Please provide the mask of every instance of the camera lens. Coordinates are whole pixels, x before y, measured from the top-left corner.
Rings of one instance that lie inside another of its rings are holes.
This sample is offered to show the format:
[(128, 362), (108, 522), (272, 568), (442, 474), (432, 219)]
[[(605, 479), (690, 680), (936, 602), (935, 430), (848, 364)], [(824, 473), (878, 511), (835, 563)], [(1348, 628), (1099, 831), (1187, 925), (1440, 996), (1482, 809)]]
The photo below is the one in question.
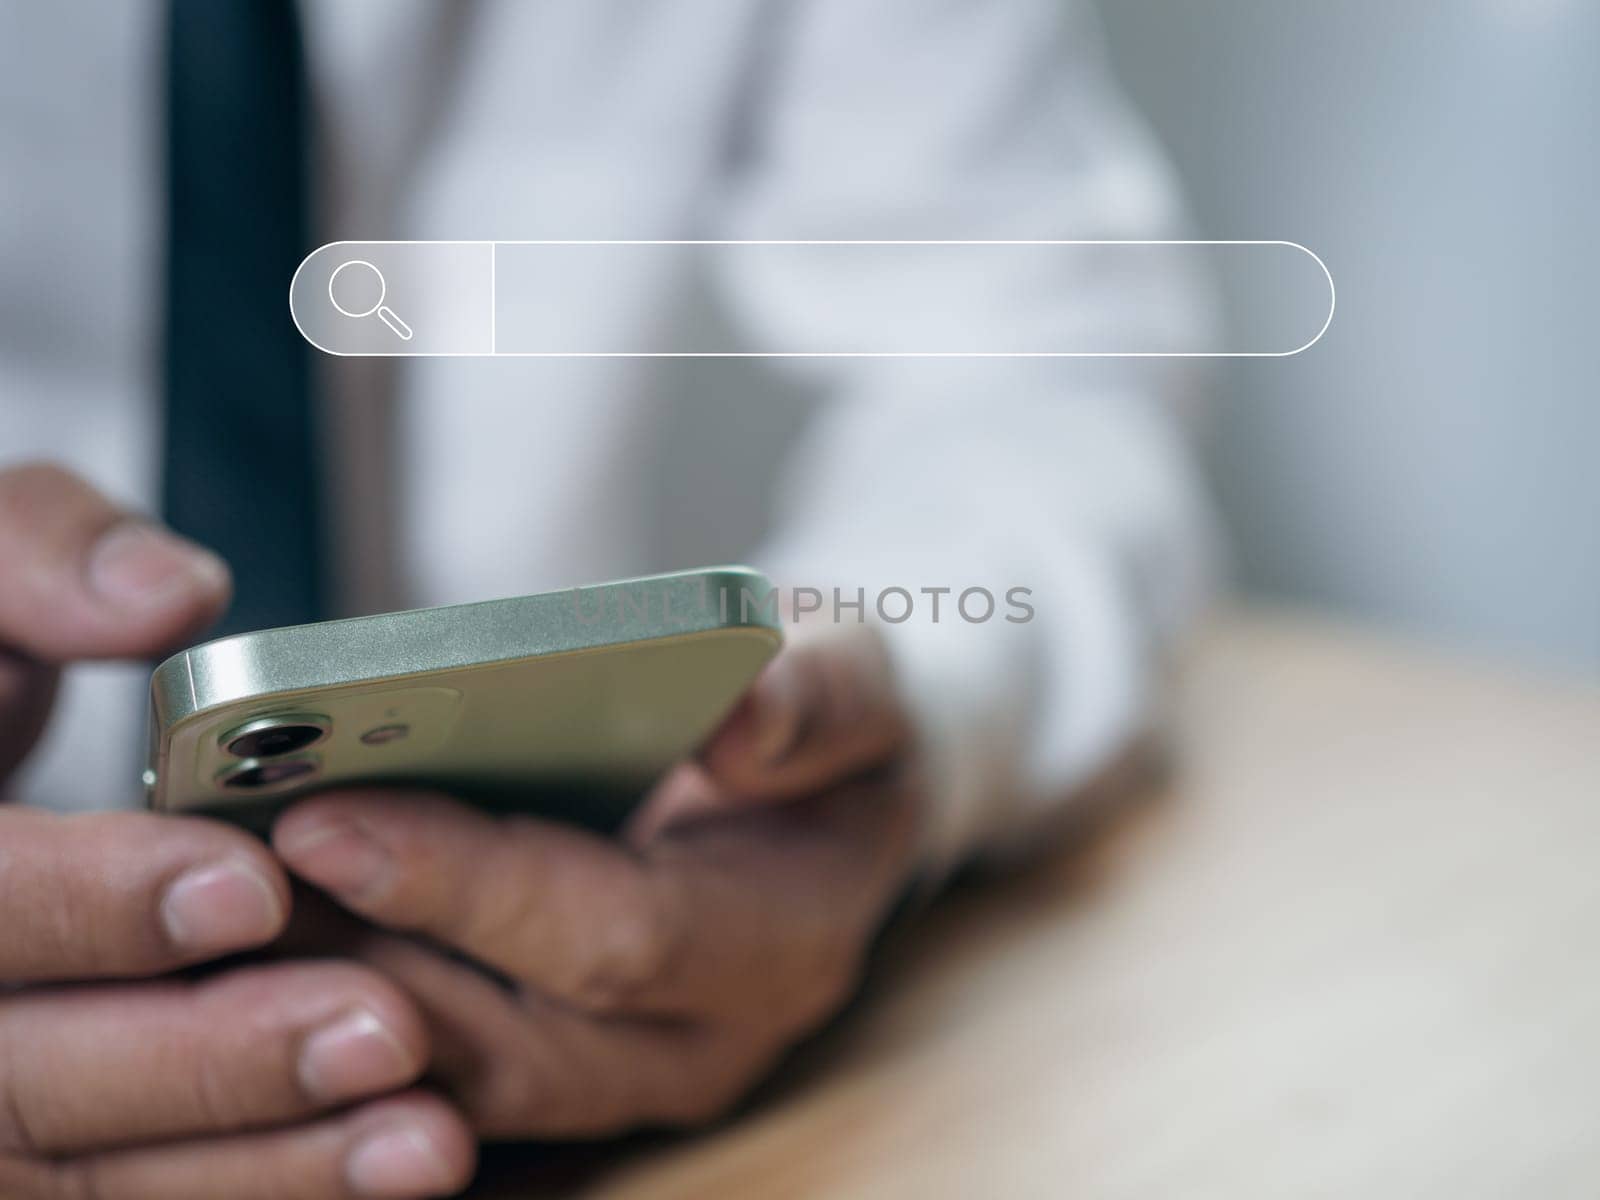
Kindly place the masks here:
[(296, 752), (318, 743), (326, 734), (329, 726), (326, 718), (296, 714), (292, 716), (270, 717), (255, 720), (224, 735), (224, 745), (230, 754), (243, 759), (265, 759)]
[(315, 759), (307, 757), (266, 762), (246, 762), (234, 768), (220, 779), (221, 786), (232, 790), (255, 790), (269, 787), (311, 774), (316, 771), (318, 765)]

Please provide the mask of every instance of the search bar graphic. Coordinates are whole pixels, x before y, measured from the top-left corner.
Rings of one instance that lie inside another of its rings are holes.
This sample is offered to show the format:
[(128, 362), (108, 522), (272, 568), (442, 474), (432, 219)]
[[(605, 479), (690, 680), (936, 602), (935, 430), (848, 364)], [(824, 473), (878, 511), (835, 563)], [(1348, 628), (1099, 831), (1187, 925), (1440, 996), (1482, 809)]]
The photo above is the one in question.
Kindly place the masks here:
[(344, 317), (359, 319), (375, 315), (402, 341), (411, 341), (414, 332), (384, 302), (387, 295), (387, 284), (381, 270), (367, 260), (353, 259), (345, 261), (333, 271), (328, 283), (329, 301), (334, 310)]
[[(1278, 240), (1075, 241), (683, 241), (340, 241), (321, 246), (303, 260), (290, 283), (290, 313), (306, 341), (329, 355), (395, 357), (860, 357), (870, 358), (1287, 357), (1311, 348), (1331, 325), (1337, 301), (1333, 277), (1319, 256), (1300, 243)], [(682, 292), (697, 274), (726, 282), (749, 343), (730, 349), (703, 323), (678, 319)], [(1220, 313), (1219, 319), (1196, 322), (1196, 310)]]

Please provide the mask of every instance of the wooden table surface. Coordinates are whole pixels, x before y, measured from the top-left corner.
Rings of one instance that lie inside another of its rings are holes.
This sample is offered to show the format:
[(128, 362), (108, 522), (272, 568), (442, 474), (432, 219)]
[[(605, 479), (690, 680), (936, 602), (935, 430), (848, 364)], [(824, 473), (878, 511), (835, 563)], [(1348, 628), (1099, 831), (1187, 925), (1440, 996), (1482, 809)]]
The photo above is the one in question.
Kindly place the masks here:
[(712, 1197), (1071, 1197), (1097, 1200), (1351, 1197), (1600, 1197), (1600, 693), (1502, 675), (1311, 621), (1256, 615), (1230, 620), (1201, 642), (1181, 686), (1176, 782), (1124, 804), (1077, 845), (1007, 879), (957, 888), (891, 944), (861, 1004), (788, 1067), (748, 1112), (708, 1135), (614, 1147), (491, 1154), (484, 1195), (666, 1200)]

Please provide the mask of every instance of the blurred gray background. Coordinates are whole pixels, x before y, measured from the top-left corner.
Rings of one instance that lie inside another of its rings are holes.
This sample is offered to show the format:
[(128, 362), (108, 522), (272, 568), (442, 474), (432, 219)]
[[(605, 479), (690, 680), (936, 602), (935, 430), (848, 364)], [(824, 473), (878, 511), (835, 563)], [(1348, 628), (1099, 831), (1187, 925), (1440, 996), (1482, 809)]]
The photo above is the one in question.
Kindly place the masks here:
[[(1323, 256), (1338, 283), (1338, 315), (1323, 340), (1300, 357), (1226, 362), (1205, 450), (1233, 540), (1235, 574), (1246, 593), (1320, 607), (1472, 655), (1575, 678), (1600, 681), (1600, 406), (1590, 348), (1600, 270), (1595, 204), (1600, 175), (1600, 3), (1589, 0), (1100, 0), (1118, 74), (1182, 172), (1200, 238), (1297, 240)], [(740, 363), (682, 361), (672, 366), (677, 406), (715, 411), (721, 420), (684, 422), (680, 428), (717, 429), (724, 444), (668, 447), (664, 463), (722, 462), (730, 499), (693, 532), (659, 530), (663, 569), (748, 545), (763, 518), (738, 499), (773, 463), (753, 456), (741, 416), (753, 388), (771, 405), (789, 405), (787, 392)]]
[(1600, 409), (1590, 327), (1600, 313), (1596, 199), (1600, 173), (1600, 5), (1590, 0), (1205, 0), (1101, 0), (1102, 15), (1122, 79), (1181, 168), (1202, 237), (1294, 239), (1320, 252), (1339, 285), (1338, 316), (1322, 343), (1298, 358), (1231, 363), (1209, 449), (1216, 486), (1231, 524), (1241, 584), (1255, 592), (1321, 604), (1474, 653), (1600, 680)]

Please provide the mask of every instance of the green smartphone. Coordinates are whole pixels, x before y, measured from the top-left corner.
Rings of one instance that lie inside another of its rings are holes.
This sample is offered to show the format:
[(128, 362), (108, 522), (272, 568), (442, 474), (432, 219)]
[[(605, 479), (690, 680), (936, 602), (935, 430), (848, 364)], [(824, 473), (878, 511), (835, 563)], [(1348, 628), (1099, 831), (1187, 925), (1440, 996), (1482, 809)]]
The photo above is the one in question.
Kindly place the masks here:
[(161, 664), (152, 676), (148, 766), (144, 774), (148, 804), (157, 811), (212, 815), (260, 829), (293, 797), (341, 785), (380, 784), (437, 788), (472, 802), (539, 813), (603, 829), (615, 828), (653, 781), (707, 738), (782, 643), (782, 635), (769, 583), (748, 567), (722, 567), (626, 580), (528, 596), (274, 629), (222, 638), (179, 653)]

